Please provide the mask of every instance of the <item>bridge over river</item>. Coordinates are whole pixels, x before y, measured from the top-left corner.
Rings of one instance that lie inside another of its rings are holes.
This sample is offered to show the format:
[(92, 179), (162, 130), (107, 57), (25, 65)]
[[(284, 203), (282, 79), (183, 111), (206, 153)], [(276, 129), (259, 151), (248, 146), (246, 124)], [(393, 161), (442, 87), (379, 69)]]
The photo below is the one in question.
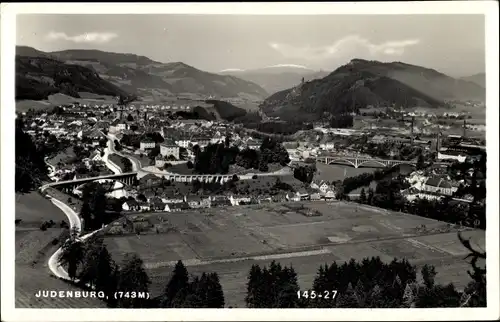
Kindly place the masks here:
[[(414, 160), (403, 160), (383, 159), (360, 156), (336, 155), (324, 155), (316, 157), (316, 162), (321, 162), (327, 164), (334, 164), (349, 165), (358, 168), (362, 166), (369, 167), (391, 167), (403, 164), (407, 164), (415, 167), (418, 161)], [(449, 165), (451, 162), (436, 162), (435, 165)]]

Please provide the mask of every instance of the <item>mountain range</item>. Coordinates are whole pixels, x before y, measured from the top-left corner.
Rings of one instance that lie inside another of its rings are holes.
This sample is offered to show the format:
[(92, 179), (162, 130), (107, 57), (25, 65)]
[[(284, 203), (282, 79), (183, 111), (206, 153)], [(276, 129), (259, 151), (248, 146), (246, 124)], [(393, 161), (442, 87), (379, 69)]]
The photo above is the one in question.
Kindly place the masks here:
[(337, 115), (369, 106), (401, 106), (405, 107), (424, 106), (436, 107), (444, 105), (447, 100), (485, 100), (484, 73), (460, 79), (453, 78), (432, 69), (400, 62), (387, 63), (360, 59), (355, 59), (331, 72), (317, 71), (299, 65), (281, 65), (249, 70), (225, 70), (217, 74), (206, 72), (181, 62), (161, 63), (147, 57), (130, 54), (113, 53), (96, 50), (69, 50), (50, 52), (43, 52), (30, 47), (16, 46), (16, 100), (45, 100), (50, 95), (59, 93), (78, 98), (84, 93), (111, 96), (136, 96), (143, 100), (160, 101), (164, 98), (175, 97), (205, 99), (239, 98), (249, 102), (263, 101), (260, 110), (269, 116), (278, 116), (283, 119), (318, 120), (328, 114)]
[(469, 76), (460, 78), (463, 80), (475, 83), (485, 88), (486, 88), (486, 77), (485, 73), (480, 73)]
[(443, 74), (435, 70), (399, 62), (386, 63), (353, 58), (349, 63), (338, 68), (324, 78), (313, 80), (276, 93), (268, 97), (260, 106), (262, 111), (267, 115), (293, 120), (294, 117), (303, 120), (318, 120), (329, 114), (334, 115), (348, 113), (367, 106), (391, 106), (414, 107), (419, 106), (436, 107), (443, 106), (447, 100), (459, 100), (474, 99), (485, 100), (485, 88), (473, 82), (461, 79), (456, 79)]
[[(200, 98), (210, 96), (217, 98), (238, 97), (249, 100), (261, 100), (269, 94), (257, 84), (229, 75), (220, 75), (202, 71), (181, 62), (162, 63), (154, 61), (144, 56), (129, 54), (113, 53), (96, 50), (69, 50), (49, 52), (43, 52), (30, 47), (22, 46), (16, 46), (16, 99), (44, 99), (48, 95), (55, 93), (62, 93), (77, 97), (79, 92), (86, 92), (105, 95), (119, 95), (125, 92), (147, 100), (179, 96)], [(66, 80), (61, 81), (62, 74)], [(95, 86), (88, 84), (93, 82)]]
[(301, 83), (302, 79), (305, 81), (309, 81), (327, 76), (331, 72), (321, 71), (317, 71), (298, 65), (281, 64), (279, 65), (272, 66), (256, 69), (245, 70), (237, 69), (230, 69), (224, 70), (218, 73), (225, 75), (231, 75), (246, 80), (250, 81), (259, 85), (269, 93), (273, 93), (293, 87)]

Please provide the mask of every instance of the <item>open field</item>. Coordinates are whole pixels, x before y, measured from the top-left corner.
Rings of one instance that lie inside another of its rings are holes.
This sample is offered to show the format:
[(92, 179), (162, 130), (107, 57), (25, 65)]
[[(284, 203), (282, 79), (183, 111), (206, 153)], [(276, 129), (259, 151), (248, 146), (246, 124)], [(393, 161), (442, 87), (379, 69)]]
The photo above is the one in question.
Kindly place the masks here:
[[(43, 262), (45, 258), (55, 246), (51, 244), (54, 239), (64, 239), (64, 235), (67, 233), (67, 229), (60, 228), (60, 222), (63, 220), (67, 222), (67, 218), (61, 210), (37, 192), (16, 196), (16, 203), (15, 218), (22, 220), (16, 227), (15, 236), (16, 266), (21, 265), (25, 265), (34, 266)], [(52, 220), (56, 223), (53, 228), (49, 228), (45, 231), (40, 230), (41, 224), (45, 221), (49, 221)]]
[(15, 219), (21, 219), (20, 227), (38, 225), (45, 221), (52, 220), (57, 223), (63, 220), (67, 220), (67, 218), (49, 199), (44, 198), (39, 192), (35, 191), (27, 194), (16, 194), (16, 200)]
[(60, 93), (49, 96), (47, 100), (33, 101), (35, 100), (22, 100), (16, 102), (16, 112), (24, 112), (30, 109), (38, 110), (49, 109), (53, 108), (60, 105), (76, 103), (77, 102), (81, 104), (89, 105), (102, 104), (111, 104), (116, 103), (116, 99), (110, 96), (91, 94), (93, 93), (79, 92), (81, 98), (74, 98), (70, 96)]
[[(136, 252), (141, 256), (153, 282), (151, 286), (152, 295), (158, 295), (166, 285), (175, 261), (182, 259), (188, 267), (189, 273), (214, 272), (219, 273), (228, 306), (243, 307), (247, 274), (252, 264), (267, 264), (274, 259), (283, 264), (292, 264), (298, 274), (301, 288), (310, 288), (319, 265), (335, 261), (344, 261), (354, 258), (359, 260), (371, 256), (379, 256), (388, 262), (395, 257), (406, 257), (414, 264), (418, 266), (428, 263), (435, 265), (438, 273), (437, 281), (441, 283), (453, 282), (459, 288), (463, 287), (470, 281), (466, 271), (470, 265), (463, 260), (467, 250), (460, 245), (455, 228), (442, 222), (411, 215), (395, 213), (375, 208), (338, 202), (309, 202), (304, 204), (308, 208), (321, 212), (321, 216), (307, 217), (293, 210), (290, 204), (275, 204), (234, 207), (223, 209), (208, 209), (203, 211), (144, 215), (154, 224), (160, 221), (160, 217), (175, 229), (167, 233), (134, 236), (106, 236), (105, 241), (114, 258), (120, 262), (127, 252)], [(474, 242), (484, 248), (484, 231), (467, 231), (464, 235), (473, 237)], [(416, 229), (425, 224), (425, 231)]]

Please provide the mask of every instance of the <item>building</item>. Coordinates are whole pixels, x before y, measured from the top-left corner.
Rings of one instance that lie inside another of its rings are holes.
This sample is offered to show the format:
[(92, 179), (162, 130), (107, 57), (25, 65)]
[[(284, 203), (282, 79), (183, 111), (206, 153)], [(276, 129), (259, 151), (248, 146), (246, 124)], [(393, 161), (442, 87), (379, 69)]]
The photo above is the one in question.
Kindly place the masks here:
[(187, 138), (181, 138), (177, 140), (176, 139), (175, 144), (177, 144), (179, 147), (188, 148), (190, 143), (191, 143), (191, 140)]
[(124, 203), (123, 202), (122, 209), (125, 211), (138, 211), (140, 208), (139, 203), (135, 200), (129, 200)]
[(146, 138), (146, 139), (140, 142), (140, 150), (144, 151), (154, 149), (156, 145), (156, 144), (152, 139), (148, 138)]
[(434, 177), (433, 178), (429, 178), (425, 183), (422, 188), (423, 191), (433, 193), (449, 196), (453, 195), (453, 187), (450, 182), (449, 182), (442, 178)]
[(249, 139), (246, 143), (247, 148), (251, 149), (256, 150), (260, 148), (262, 144), (262, 142), (258, 142), (260, 141)]
[(168, 158), (169, 156), (173, 156), (177, 160), (179, 160), (180, 156), (180, 148), (179, 146), (172, 142), (166, 142), (161, 144), (160, 145), (160, 153), (163, 157)]
[(320, 145), (320, 149), (325, 150), (334, 150), (335, 146), (333, 142), (329, 142), (325, 143), (321, 143)]
[(464, 153), (459, 151), (448, 150), (444, 150), (446, 151), (442, 151), (438, 152), (437, 159), (440, 160), (452, 160), (457, 161), (461, 163), (465, 162), (468, 156)]

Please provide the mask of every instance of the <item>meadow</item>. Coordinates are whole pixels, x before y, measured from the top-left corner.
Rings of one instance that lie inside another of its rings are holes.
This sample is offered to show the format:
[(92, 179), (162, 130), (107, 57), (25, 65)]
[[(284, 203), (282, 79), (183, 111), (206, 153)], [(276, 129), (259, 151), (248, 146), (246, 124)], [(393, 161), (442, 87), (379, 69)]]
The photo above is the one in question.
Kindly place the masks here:
[[(120, 262), (128, 252), (136, 252), (141, 256), (152, 280), (151, 291), (153, 296), (160, 294), (168, 281), (173, 266), (177, 260), (182, 259), (190, 273), (215, 272), (219, 274), (226, 298), (226, 306), (243, 307), (248, 272), (252, 264), (268, 264), (274, 259), (284, 265), (292, 265), (297, 272), (301, 289), (310, 288), (319, 265), (333, 261), (344, 262), (353, 258), (360, 260), (366, 257), (378, 256), (385, 261), (405, 257), (413, 264), (419, 266), (427, 263), (435, 265), (438, 273), (436, 280), (440, 283), (452, 282), (459, 288), (463, 288), (470, 279), (466, 272), (470, 265), (463, 259), (467, 251), (461, 245), (457, 236), (458, 227), (442, 222), (411, 215), (391, 212), (366, 206), (340, 202), (307, 202), (304, 207), (319, 212), (320, 216), (306, 216), (289, 204), (270, 204), (211, 209), (179, 213), (147, 214), (141, 215), (153, 225), (162, 222), (172, 228), (166, 233), (117, 236), (105, 235), (105, 241), (114, 259)], [(466, 231), (463, 235), (473, 238), (473, 242), (484, 248), (484, 231)]]

